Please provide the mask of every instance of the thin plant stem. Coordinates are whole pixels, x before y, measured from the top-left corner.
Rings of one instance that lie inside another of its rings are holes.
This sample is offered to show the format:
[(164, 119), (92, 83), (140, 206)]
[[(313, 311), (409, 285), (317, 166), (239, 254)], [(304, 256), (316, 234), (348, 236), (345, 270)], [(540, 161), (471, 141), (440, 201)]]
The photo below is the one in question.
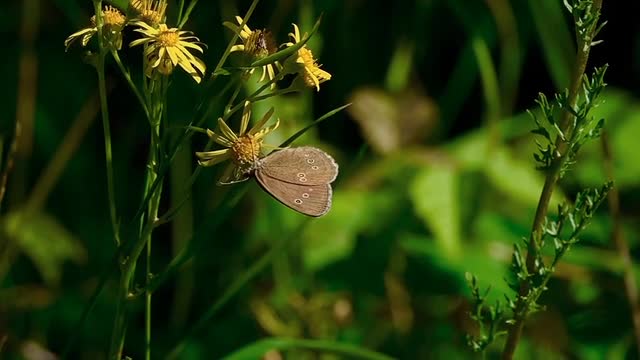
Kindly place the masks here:
[[(146, 168), (147, 170), (145, 193), (143, 197), (147, 203), (146, 219), (141, 227), (139, 237), (133, 244), (129, 253), (125, 254), (121, 261), (121, 275), (111, 344), (109, 356), (110, 359), (121, 359), (126, 333), (127, 314), (126, 305), (131, 298), (131, 289), (137, 262), (144, 248), (149, 245), (157, 216), (162, 192), (162, 180), (159, 181), (158, 186), (152, 187), (158, 178), (160, 166), (159, 162), (160, 150), (160, 127), (163, 113), (167, 81), (163, 76), (158, 80), (154, 79), (149, 83), (147, 96), (149, 100), (151, 116), (150, 123), (151, 127), (150, 138), (150, 152)], [(150, 358), (151, 302), (152, 291), (145, 291), (145, 358)], [(145, 283), (150, 280), (149, 266), (147, 268)], [(147, 248), (147, 253), (150, 254), (151, 249)]]
[(225, 113), (222, 118), (225, 120), (227, 120), (236, 112), (243, 108), (246, 101), (255, 102), (257, 97), (264, 91), (268, 88), (273, 84), (283, 78), (287, 74), (280, 72), (272, 79), (264, 84), (250, 95), (243, 101), (239, 103), (226, 112)]
[[(613, 186), (609, 192), (608, 199), (609, 209), (613, 224), (612, 237), (620, 258), (623, 264), (624, 280), (625, 291), (632, 316), (637, 351), (640, 358), (640, 307), (637, 283), (635, 273), (633, 269), (633, 262), (627, 240), (623, 233), (620, 206), (619, 192), (617, 186)], [(614, 157), (608, 135), (605, 130), (601, 137), (601, 144), (604, 157), (604, 168), (608, 180), (614, 181)]]
[(498, 124), (501, 114), (501, 106), (498, 79), (488, 46), (481, 36), (477, 36), (471, 41), (479, 70), (487, 112), (487, 123), (489, 135), (489, 149), (492, 149), (501, 142)]
[[(150, 157), (149, 164), (151, 166), (150, 177), (148, 183), (150, 186), (157, 177), (159, 148), (157, 140), (159, 137), (160, 122), (159, 121), (152, 126)], [(145, 292), (145, 359), (150, 360), (151, 356), (151, 317), (152, 295), (152, 291), (147, 288)], [(147, 223), (153, 223), (157, 217), (161, 191), (163, 186), (159, 186), (155, 192), (158, 196), (153, 196), (150, 201), (147, 216)], [(152, 247), (151, 240), (152, 232), (148, 232), (147, 238), (144, 241), (147, 249), (146, 258), (146, 269), (145, 284), (148, 285), (151, 280), (152, 275), (151, 270), (151, 265)]]
[[(198, 1), (199, 0), (191, 0), (185, 12), (184, 11), (184, 16), (180, 17), (179, 18), (178, 28), (182, 28), (187, 21), (191, 13), (195, 7)], [(180, 11), (181, 10), (182, 10), (183, 1), (181, 1)]]
[(97, 69), (98, 75), (98, 84), (100, 97), (105, 149), (106, 170), (108, 193), (108, 198), (111, 223), (115, 241), (117, 246), (120, 246), (121, 242), (119, 234), (119, 227), (117, 221), (117, 217), (115, 199), (115, 192), (112, 151), (110, 125), (107, 103), (106, 86), (104, 68), (105, 55), (104, 54), (99, 57)]
[[(238, 81), (236, 87), (229, 100), (225, 108), (223, 113), (225, 113), (229, 112), (243, 85), (243, 81)], [(245, 76), (243, 74), (243, 76), (241, 78)]]
[(9, 175), (13, 167), (14, 163), (14, 159), (18, 149), (18, 145), (21, 133), (21, 121), (16, 121), (14, 130), (14, 134), (12, 142), (6, 159), (6, 163), (2, 172), (0, 176), (0, 210), (1, 208), (2, 202), (6, 193), (6, 189)]
[(178, 24), (181, 23), (183, 14), (184, 6), (184, 0), (179, 0), (178, 3), (178, 9), (177, 22)]
[[(540, 251), (540, 242), (544, 231), (543, 229), (553, 191), (560, 177), (561, 170), (569, 154), (568, 144), (559, 137), (556, 144), (559, 155), (553, 162), (545, 177), (545, 182), (539, 200), (535, 215), (529, 240), (527, 244), (527, 250), (526, 265), (529, 273), (533, 273), (536, 268), (535, 260)], [(514, 316), (514, 322), (509, 328), (506, 342), (502, 355), (502, 359), (512, 359), (521, 336), (530, 302), (536, 300), (531, 297), (527, 297), (529, 287), (526, 280), (520, 282), (519, 294)], [(591, 46), (585, 46), (578, 36), (576, 62), (574, 66), (569, 90), (568, 105), (573, 109), (576, 105)], [(569, 110), (563, 109), (560, 128), (567, 139), (571, 138), (571, 123), (574, 116)], [(591, 8), (594, 13), (599, 12), (602, 5), (602, 0), (594, 0)]]
[[(160, 128), (166, 107), (166, 88), (167, 82), (164, 76), (155, 81), (154, 92), (154, 104), (153, 119), (151, 119), (150, 148), (150, 154), (148, 164), (148, 177), (147, 184), (150, 186), (145, 190), (154, 192), (148, 204), (146, 224), (154, 224), (157, 219), (158, 211), (162, 190), (162, 182), (155, 190), (151, 190), (150, 187), (159, 176), (159, 164), (161, 151), (160, 146)], [(145, 359), (150, 360), (151, 356), (151, 321), (152, 291), (147, 288), (145, 292)], [(151, 267), (152, 231), (149, 231), (143, 240), (147, 250), (145, 284), (148, 285), (152, 278)]]
[[(220, 58), (217, 64), (212, 73), (212, 79), (215, 79), (217, 76), (217, 72), (221, 69), (227, 58), (231, 52), (231, 48), (234, 46), (237, 39), (239, 35), (235, 32), (228, 44), (227, 47)], [(251, 4), (245, 15), (241, 24), (239, 24), (239, 28), (241, 29), (245, 26), (259, 2), (259, 0), (254, 0)], [(187, 18), (187, 15), (184, 16)]]
[(512, 6), (508, 0), (486, 0), (487, 5), (493, 15), (498, 33), (500, 42), (500, 62), (498, 67), (500, 76), (500, 94), (502, 114), (511, 114), (516, 99), (522, 63), (522, 56), (519, 41), (518, 29)]
[(107, 50), (104, 45), (102, 34), (102, 26), (103, 22), (102, 15), (101, 1), (94, 0), (94, 9), (96, 16), (96, 26), (98, 30), (98, 34), (100, 52), (97, 58), (96, 70), (98, 75), (98, 85), (101, 107), (101, 112), (103, 125), (105, 152), (108, 198), (111, 224), (116, 246), (120, 246), (121, 242), (119, 232), (119, 227), (117, 221), (117, 217), (115, 199), (115, 192), (113, 166), (110, 125), (107, 98), (107, 90), (105, 76), (105, 63)]
[(122, 63), (117, 51), (112, 51), (111, 54), (119, 68), (122, 74), (125, 78), (129, 86), (133, 92), (141, 106), (148, 120), (150, 115), (150, 114), (146, 103), (138, 89), (135, 85), (129, 73)]

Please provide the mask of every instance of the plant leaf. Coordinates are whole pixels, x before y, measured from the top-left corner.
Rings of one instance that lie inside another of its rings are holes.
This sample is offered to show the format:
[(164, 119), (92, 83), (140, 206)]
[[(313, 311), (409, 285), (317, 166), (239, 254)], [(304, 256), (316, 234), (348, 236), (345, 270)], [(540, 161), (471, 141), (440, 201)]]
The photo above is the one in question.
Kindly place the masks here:
[(86, 253), (80, 242), (58, 222), (52, 217), (44, 213), (38, 212), (16, 211), (8, 213), (2, 224), (8, 236), (13, 239), (20, 250), (30, 258), (38, 269), (46, 283), (52, 286), (58, 284), (61, 277), (62, 267), (65, 261), (70, 260), (78, 263), (86, 260)]

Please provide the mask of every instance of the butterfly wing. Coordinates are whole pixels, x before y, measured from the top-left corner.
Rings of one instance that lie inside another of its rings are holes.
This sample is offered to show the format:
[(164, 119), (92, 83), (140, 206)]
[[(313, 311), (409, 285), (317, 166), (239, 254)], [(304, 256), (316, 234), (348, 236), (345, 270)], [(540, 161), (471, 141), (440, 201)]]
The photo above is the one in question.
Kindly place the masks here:
[(259, 167), (264, 174), (272, 178), (291, 183), (303, 185), (317, 185), (332, 183), (338, 175), (338, 166), (334, 159), (322, 150), (312, 147), (297, 147), (284, 149), (273, 153), (260, 160)]
[(314, 217), (318, 217), (327, 213), (331, 207), (332, 189), (330, 184), (309, 185), (307, 184), (296, 184), (280, 180), (267, 175), (260, 170), (255, 172), (255, 177), (258, 183), (266, 192), (285, 205), (303, 214)]

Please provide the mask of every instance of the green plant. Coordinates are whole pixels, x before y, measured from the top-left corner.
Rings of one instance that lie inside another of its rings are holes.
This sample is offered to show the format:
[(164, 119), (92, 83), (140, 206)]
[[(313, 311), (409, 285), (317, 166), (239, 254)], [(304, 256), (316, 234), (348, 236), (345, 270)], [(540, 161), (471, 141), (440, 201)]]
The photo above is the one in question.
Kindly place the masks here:
[[(193, 135), (200, 132), (209, 134), (210, 139), (204, 151), (196, 153), (202, 166), (211, 166), (232, 160), (221, 178), (237, 182), (246, 173), (246, 169), (261, 155), (263, 138), (277, 127), (279, 122), (268, 128), (262, 129), (275, 110), (271, 108), (257, 125), (247, 132), (252, 104), (283, 94), (302, 91), (309, 86), (319, 92), (321, 83), (330, 79), (332, 75), (321, 69), (306, 43), (319, 27), (319, 20), (311, 32), (301, 34), (296, 24), (290, 36), (293, 42), (286, 42), (279, 49), (267, 30), (252, 30), (246, 25), (258, 3), (254, 0), (244, 17), (236, 16), (237, 23), (223, 22), (234, 34), (213, 70), (207, 73), (205, 63), (198, 57), (207, 47), (190, 32), (182, 30), (198, 1), (191, 1), (186, 8), (183, 1), (179, 1), (175, 28), (168, 25), (166, 11), (169, 4), (164, 0), (134, 0), (126, 4), (126, 13), (113, 6), (103, 7), (101, 1), (95, 0), (92, 25), (71, 35), (64, 44), (67, 48), (79, 38), (84, 48), (95, 36), (98, 44), (97, 51), (90, 54), (90, 61), (96, 68), (100, 93), (103, 125), (111, 224), (117, 251), (114, 262), (119, 270), (119, 288), (113, 325), (109, 358), (118, 359), (123, 357), (128, 319), (131, 315), (133, 302), (144, 299), (145, 341), (145, 358), (151, 358), (152, 324), (152, 299), (154, 291), (166, 277), (193, 254), (194, 249), (188, 243), (163, 273), (155, 275), (151, 266), (153, 233), (157, 227), (174, 219), (189, 199), (188, 189), (201, 171), (200, 166), (186, 182), (182, 199), (177, 199), (174, 206), (164, 214), (160, 214), (160, 203), (164, 193), (165, 178), (179, 150), (187, 144)], [(133, 219), (121, 219), (116, 201), (110, 126), (105, 75), (106, 62), (113, 60), (136, 97), (149, 125), (149, 152), (139, 210)], [(175, 69), (183, 69), (203, 90), (197, 114), (177, 137), (168, 131), (170, 99), (168, 93)], [(123, 43), (122, 32), (127, 26), (142, 36), (131, 42), (129, 47), (142, 46), (142, 61), (144, 73), (138, 82), (119, 56)], [(238, 283), (234, 283), (212, 310), (203, 317), (204, 322), (241, 286), (266, 265), (271, 256), (267, 255), (252, 268)], [(202, 127), (209, 118), (216, 104), (223, 101), (223, 96), (227, 96), (223, 114), (219, 115), (216, 132)], [(265, 82), (239, 102), (244, 89), (253, 86), (252, 76), (256, 69), (262, 70), (262, 76), (257, 82)], [(240, 109), (244, 109), (239, 134), (235, 134), (226, 123)], [(227, 57), (234, 52), (242, 53), (244, 65), (235, 67), (227, 65)], [(85, 309), (81, 324), (90, 310), (111, 271), (104, 275), (100, 286)], [(275, 85), (288, 74), (294, 75), (290, 86), (278, 90)], [(328, 342), (316, 349), (331, 351), (340, 347)], [(226, 83), (220, 91), (209, 91), (219, 79)], [(362, 358), (383, 358), (372, 353), (361, 351)], [(139, 286), (137, 273), (144, 269), (143, 284)], [(222, 145), (224, 149), (210, 150), (214, 142)], [(307, 127), (291, 137), (289, 143), (306, 131)], [(177, 344), (171, 355), (177, 356), (182, 348)], [(320, 119), (316, 123), (337, 112), (339, 108)], [(145, 255), (144, 266), (141, 260), (144, 251)], [(357, 353), (358, 349), (344, 348)], [(202, 320), (196, 327), (202, 327)]]
[[(480, 336), (467, 338), (470, 345), (475, 351), (482, 351), (498, 336), (507, 335), (502, 357), (506, 359), (513, 358), (525, 322), (528, 317), (543, 308), (538, 302), (559, 262), (572, 245), (577, 242), (580, 234), (591, 219), (613, 185), (611, 181), (606, 183), (601, 188), (584, 190), (578, 193), (573, 204), (561, 204), (555, 218), (549, 218), (548, 211), (551, 197), (558, 182), (574, 164), (578, 151), (587, 141), (599, 138), (605, 120), (593, 118), (592, 111), (599, 103), (599, 97), (605, 85), (604, 78), (607, 66), (596, 68), (591, 77), (584, 75), (590, 49), (602, 41), (594, 39), (605, 24), (599, 23), (601, 0), (576, 0), (563, 2), (574, 20), (577, 46), (577, 55), (570, 88), (556, 95), (552, 103), (541, 93), (536, 101), (540, 108), (539, 114), (529, 112), (537, 127), (531, 132), (543, 138), (536, 142), (539, 151), (533, 155), (540, 169), (545, 173), (545, 180), (529, 238), (524, 241), (524, 247), (515, 243), (511, 268), (512, 276), (509, 286), (515, 293), (514, 297), (505, 295), (505, 302), (511, 313), (507, 315), (503, 310), (504, 304), (487, 305), (484, 300), (487, 294), (481, 295), (475, 277), (469, 274), (468, 279), (474, 300), (472, 318), (480, 324)], [(545, 259), (543, 250), (549, 245), (553, 246), (554, 252), (552, 259)], [(505, 323), (507, 331), (497, 330)]]

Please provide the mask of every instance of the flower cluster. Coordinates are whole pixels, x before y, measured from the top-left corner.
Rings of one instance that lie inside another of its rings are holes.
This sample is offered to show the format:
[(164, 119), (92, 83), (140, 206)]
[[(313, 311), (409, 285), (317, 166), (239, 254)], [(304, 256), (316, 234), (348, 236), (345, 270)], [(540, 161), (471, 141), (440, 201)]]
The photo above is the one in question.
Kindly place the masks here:
[[(273, 109), (267, 112), (251, 129), (247, 131), (251, 113), (251, 103), (246, 100), (238, 134), (234, 133), (222, 118), (218, 118), (218, 131), (206, 130), (207, 135), (213, 142), (223, 146), (223, 149), (210, 151), (195, 152), (201, 166), (212, 166), (227, 160), (231, 160), (217, 184), (226, 184), (246, 180), (250, 171), (254, 168), (256, 163), (261, 156), (263, 138), (278, 127), (279, 121), (270, 127), (262, 129), (273, 113)], [(280, 78), (275, 75), (278, 70), (282, 75), (289, 74), (297, 74), (294, 84), (301, 83), (306, 87), (314, 88), (319, 92), (320, 84), (330, 79), (331, 74), (321, 69), (313, 55), (312, 51), (304, 44), (284, 60), (283, 66), (277, 60), (262, 66), (262, 75), (259, 81), (269, 80), (273, 89)], [(237, 24), (224, 21), (223, 25), (235, 32), (242, 43), (231, 46), (230, 52), (242, 53), (251, 61), (261, 60), (276, 53), (278, 48), (275, 44), (271, 32), (265, 29), (252, 29), (246, 25), (242, 17), (235, 16)], [(293, 24), (294, 32), (289, 34), (292, 42), (283, 43), (282, 47), (291, 47), (305, 40), (307, 34), (301, 35), (297, 25)], [(247, 73), (253, 73), (256, 67), (250, 69)]]
[[(123, 43), (122, 31), (127, 26), (134, 26), (134, 32), (142, 36), (129, 42), (130, 47), (143, 46), (144, 72), (148, 78), (171, 75), (176, 67), (181, 68), (198, 83), (202, 81), (206, 68), (205, 64), (197, 55), (202, 54), (205, 46), (193, 33), (166, 24), (167, 0), (130, 0), (128, 10), (124, 12), (112, 6), (106, 6), (98, 16), (91, 17), (91, 25), (69, 36), (65, 43), (67, 50), (74, 41), (80, 39), (82, 46), (86, 47), (95, 34), (101, 35), (100, 46), (102, 51), (119, 52)], [(308, 33), (301, 34), (299, 27), (293, 23), (293, 31), (288, 34), (290, 40), (278, 46), (271, 32), (266, 29), (251, 29), (243, 17), (236, 16), (234, 22), (224, 21), (223, 25), (235, 33), (240, 42), (230, 45), (228, 52), (244, 55), (245, 59), (251, 64), (261, 61), (258, 65), (250, 66), (248, 70), (242, 69), (245, 75), (249, 75), (259, 68), (262, 72), (259, 81), (269, 81), (272, 90), (276, 88), (276, 83), (288, 74), (296, 75), (291, 85), (291, 89), (311, 88), (319, 92), (321, 83), (331, 79), (331, 74), (321, 68), (312, 51), (307, 47)], [(245, 178), (262, 154), (263, 138), (278, 127), (278, 121), (271, 127), (264, 127), (273, 113), (273, 109), (267, 112), (253, 127), (249, 128), (251, 113), (251, 101), (244, 101), (244, 109), (238, 133), (233, 132), (224, 120), (228, 117), (218, 118), (216, 130), (207, 129), (206, 133), (213, 143), (220, 145), (222, 149), (207, 150), (195, 153), (201, 166), (212, 166), (228, 160), (232, 160), (219, 182), (224, 183), (239, 181)], [(295, 45), (295, 50), (286, 50)]]
[[(101, 13), (103, 22), (102, 33), (104, 47), (112, 51), (120, 50), (122, 43), (122, 31), (125, 26), (131, 25), (136, 27), (135, 31), (143, 35), (142, 38), (132, 41), (129, 46), (144, 45), (145, 72), (148, 77), (152, 77), (156, 73), (163, 75), (170, 75), (177, 66), (187, 72), (196, 82), (200, 83), (206, 68), (204, 62), (194, 55), (191, 50), (203, 54), (203, 44), (190, 32), (167, 26), (165, 13), (167, 5), (166, 0), (130, 0), (130, 12), (134, 14), (133, 18), (129, 19), (119, 10), (109, 5)], [(86, 46), (94, 34), (98, 33), (98, 25), (94, 15), (91, 19), (91, 26), (81, 30), (69, 36), (65, 42), (67, 49), (76, 39), (81, 38), (82, 47)]]
[[(321, 69), (311, 50), (305, 44), (297, 50), (296, 54), (289, 57), (285, 60), (285, 64), (283, 67), (278, 61), (262, 66), (263, 73), (259, 81), (264, 81), (267, 77), (272, 83), (272, 88), (275, 87), (276, 70), (286, 73), (298, 73), (298, 79), (301, 79), (305, 86), (315, 88), (318, 92), (320, 89), (320, 84), (332, 78), (331, 74)], [(247, 25), (243, 25), (244, 21), (242, 17), (236, 16), (237, 25), (229, 22), (222, 23), (238, 35), (242, 43), (235, 45), (231, 48), (231, 52), (243, 52), (250, 60), (257, 61), (275, 53), (277, 49), (274, 42), (271, 32), (265, 29), (259, 30), (252, 30)], [(286, 42), (282, 46), (289, 47), (301, 42), (303, 38), (300, 34), (299, 28), (296, 24), (292, 24), (295, 32), (287, 34), (291, 37), (292, 42)], [(253, 72), (254, 68), (249, 71)]]

